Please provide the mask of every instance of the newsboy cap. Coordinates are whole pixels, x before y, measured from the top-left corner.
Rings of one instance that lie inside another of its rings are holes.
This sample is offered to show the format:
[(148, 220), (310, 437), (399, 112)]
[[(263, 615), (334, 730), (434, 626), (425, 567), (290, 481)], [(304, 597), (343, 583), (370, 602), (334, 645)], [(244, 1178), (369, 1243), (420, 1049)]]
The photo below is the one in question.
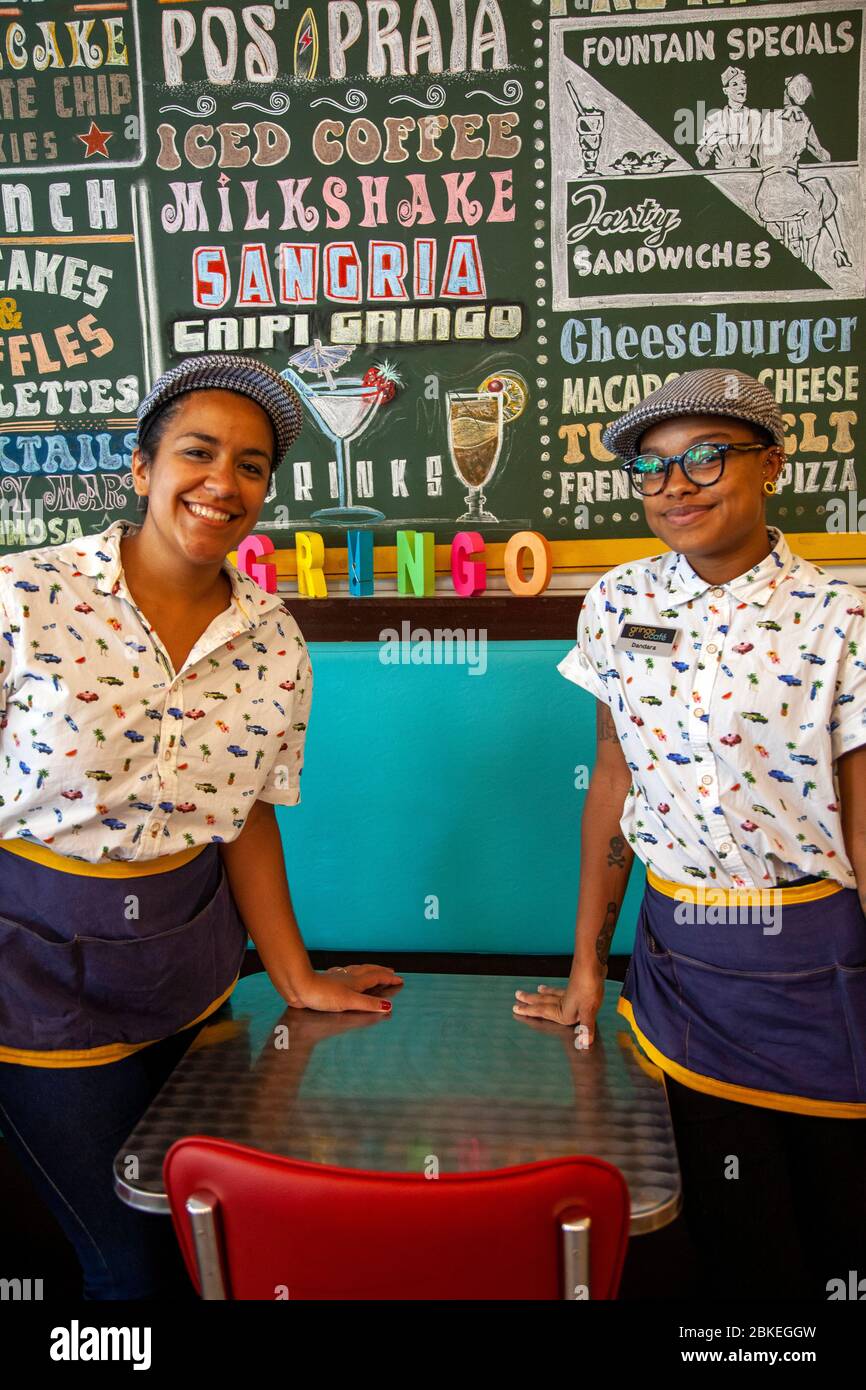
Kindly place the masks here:
[(224, 353), (210, 353), (185, 359), (160, 376), (137, 409), (139, 442), (146, 431), (150, 418), (166, 403), (183, 393), (203, 389), (218, 389), (232, 391), (249, 397), (265, 411), (273, 426), (276, 443), (275, 467), (280, 463), (302, 428), (303, 414), (300, 399), (293, 387), (272, 368), (248, 356)]
[(690, 371), (664, 384), (636, 406), (606, 427), (602, 434), (602, 440), (607, 449), (626, 460), (635, 458), (641, 435), (653, 425), (665, 420), (692, 415), (717, 415), (745, 421), (766, 430), (777, 445), (784, 445), (784, 427), (778, 404), (770, 391), (754, 378), (736, 369), (712, 367)]

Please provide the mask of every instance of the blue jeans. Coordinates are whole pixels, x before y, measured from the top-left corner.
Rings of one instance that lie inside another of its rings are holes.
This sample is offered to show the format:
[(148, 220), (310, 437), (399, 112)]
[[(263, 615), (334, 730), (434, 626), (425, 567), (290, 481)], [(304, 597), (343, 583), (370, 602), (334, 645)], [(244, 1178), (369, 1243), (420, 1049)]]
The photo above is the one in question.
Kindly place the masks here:
[(113, 1192), (113, 1159), (204, 1024), (197, 1024), (114, 1063), (65, 1069), (28, 1067), (12, 1063), (0, 1063), (0, 1126), (5, 1140), (74, 1247), (83, 1272), (85, 1300), (124, 1300), (193, 1299), (197, 1297), (186, 1272), (169, 1217), (131, 1209)]

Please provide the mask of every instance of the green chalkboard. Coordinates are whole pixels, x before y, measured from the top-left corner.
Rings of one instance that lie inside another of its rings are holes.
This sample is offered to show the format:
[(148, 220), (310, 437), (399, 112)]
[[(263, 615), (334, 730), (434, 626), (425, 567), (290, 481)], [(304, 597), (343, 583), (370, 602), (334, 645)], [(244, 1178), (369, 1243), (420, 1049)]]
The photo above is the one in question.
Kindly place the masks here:
[[(528, 526), (561, 543), (646, 537), (642, 506), (599, 439), (604, 424), (671, 374), (712, 363), (759, 374), (776, 393), (789, 423), (788, 463), (768, 515), (790, 533), (857, 531), (865, 488), (857, 437), (866, 273), (863, 203), (864, 3), (697, 3), (684, 0), (315, 0), (314, 4), (133, 0), (114, 6), (25, 0), (0, 17), (0, 551), (60, 539), (136, 512), (129, 471), (137, 402), (158, 374), (184, 356), (211, 349), (253, 353), (293, 379), (307, 402), (305, 430), (278, 472), (258, 527), (286, 547), (297, 529), (316, 529), (337, 545), (348, 527), (367, 527), (386, 545), (399, 527), (429, 528), (444, 543), (460, 529), (478, 529), (495, 543)], [(558, 564), (574, 558), (568, 543), (554, 550)]]

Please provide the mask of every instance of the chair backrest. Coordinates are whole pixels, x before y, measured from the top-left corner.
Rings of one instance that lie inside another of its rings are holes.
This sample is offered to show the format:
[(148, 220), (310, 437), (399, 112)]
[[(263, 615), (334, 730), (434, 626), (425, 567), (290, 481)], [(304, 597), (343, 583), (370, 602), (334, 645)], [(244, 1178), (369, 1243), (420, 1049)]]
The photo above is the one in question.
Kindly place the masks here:
[(220, 1139), (192, 1135), (175, 1143), (166, 1156), (163, 1171), (176, 1233), (193, 1284), (202, 1292), (188, 1200), (203, 1197), (205, 1216), (215, 1210), (219, 1259), (227, 1298), (249, 1300), (559, 1299), (576, 1295), (563, 1282), (575, 1277), (573, 1261), (563, 1270), (563, 1223), (589, 1219), (589, 1283), (593, 1300), (616, 1297), (627, 1247), (630, 1211), (624, 1175), (612, 1164), (594, 1157), (566, 1157), (486, 1172), (448, 1173), (431, 1180), (422, 1174), (361, 1171), (289, 1159)]

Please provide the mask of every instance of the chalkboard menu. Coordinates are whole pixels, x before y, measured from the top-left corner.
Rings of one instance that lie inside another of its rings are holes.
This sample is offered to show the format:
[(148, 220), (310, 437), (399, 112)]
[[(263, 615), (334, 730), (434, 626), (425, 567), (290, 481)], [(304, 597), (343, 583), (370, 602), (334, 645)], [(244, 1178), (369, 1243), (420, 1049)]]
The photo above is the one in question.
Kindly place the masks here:
[(257, 529), (288, 549), (297, 530), (316, 530), (335, 548), (351, 529), (372, 529), (376, 545), (393, 545), (397, 529), (432, 530), (439, 544), (470, 528), (497, 545), (528, 528), (550, 539), (557, 566), (614, 562), (649, 536), (641, 503), (600, 438), (603, 425), (673, 374), (711, 363), (757, 374), (778, 396), (789, 428), (786, 467), (767, 514), (818, 558), (861, 553), (866, 491), (857, 438), (866, 261), (863, 163), (864, 3), (748, 3), (690, 0), (294, 0), (265, 3), (135, 0), (120, 4), (21, 0), (0, 12), (0, 550), (60, 540), (136, 511), (129, 470), (137, 402), (158, 374), (184, 356), (211, 350), (252, 353), (288, 376), (305, 400), (306, 428), (279, 470)]

